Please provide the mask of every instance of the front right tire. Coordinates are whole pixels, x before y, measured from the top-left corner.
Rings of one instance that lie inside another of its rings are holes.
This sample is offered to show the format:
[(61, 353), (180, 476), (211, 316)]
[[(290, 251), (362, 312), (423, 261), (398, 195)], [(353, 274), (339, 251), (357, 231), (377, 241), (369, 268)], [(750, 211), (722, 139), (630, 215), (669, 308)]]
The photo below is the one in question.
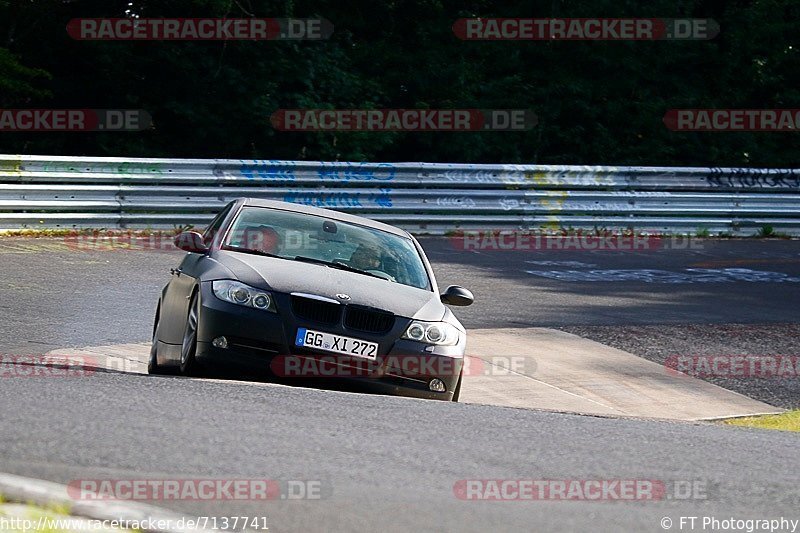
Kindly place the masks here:
[(190, 305), (181, 349), (180, 372), (185, 376), (198, 376), (200, 373), (199, 364), (196, 359), (197, 339), (197, 331), (199, 320), (200, 305), (198, 293), (194, 291)]

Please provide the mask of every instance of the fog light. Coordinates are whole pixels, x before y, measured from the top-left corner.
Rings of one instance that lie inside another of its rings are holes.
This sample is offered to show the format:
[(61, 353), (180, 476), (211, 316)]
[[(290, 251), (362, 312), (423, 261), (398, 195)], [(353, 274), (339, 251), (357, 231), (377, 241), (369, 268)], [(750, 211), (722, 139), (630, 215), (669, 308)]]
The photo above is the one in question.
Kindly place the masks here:
[(212, 344), (214, 347), (223, 349), (227, 349), (228, 347), (228, 343), (227, 339), (224, 336), (213, 339)]
[(429, 390), (436, 392), (445, 392), (446, 388), (444, 383), (441, 379), (435, 378), (429, 382)]

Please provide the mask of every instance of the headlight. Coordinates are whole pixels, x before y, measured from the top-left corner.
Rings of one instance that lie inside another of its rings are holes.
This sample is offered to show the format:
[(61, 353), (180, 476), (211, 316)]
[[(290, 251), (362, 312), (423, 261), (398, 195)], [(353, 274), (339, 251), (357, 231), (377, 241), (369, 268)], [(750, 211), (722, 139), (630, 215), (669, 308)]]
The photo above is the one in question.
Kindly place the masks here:
[(402, 336), (403, 338), (434, 345), (454, 345), (458, 344), (459, 338), (459, 330), (451, 324), (443, 322), (429, 322), (413, 321)]
[(254, 288), (239, 282), (230, 280), (217, 280), (212, 282), (212, 289), (216, 297), (224, 301), (244, 306), (267, 311), (276, 312), (274, 302), (270, 294), (266, 291)]

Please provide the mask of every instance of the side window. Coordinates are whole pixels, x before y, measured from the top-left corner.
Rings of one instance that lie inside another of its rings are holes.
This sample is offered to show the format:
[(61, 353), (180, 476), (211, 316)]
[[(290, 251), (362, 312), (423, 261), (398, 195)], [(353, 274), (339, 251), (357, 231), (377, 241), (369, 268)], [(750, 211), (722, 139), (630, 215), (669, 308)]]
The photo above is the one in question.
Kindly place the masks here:
[(215, 217), (206, 229), (203, 235), (203, 241), (206, 246), (210, 246), (226, 217), (233, 207), (233, 203), (230, 203)]

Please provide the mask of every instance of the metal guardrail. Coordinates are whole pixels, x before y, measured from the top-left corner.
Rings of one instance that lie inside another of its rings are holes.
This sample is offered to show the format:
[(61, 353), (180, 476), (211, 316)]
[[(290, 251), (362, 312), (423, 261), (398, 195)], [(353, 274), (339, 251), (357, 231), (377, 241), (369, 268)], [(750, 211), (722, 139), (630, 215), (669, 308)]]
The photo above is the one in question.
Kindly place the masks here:
[(776, 231), (800, 236), (800, 169), (617, 167), (403, 163), (352, 163), (246, 160), (127, 159), (0, 155), (0, 229), (40, 228), (154, 228), (188, 224), (203, 225), (229, 200), (242, 196), (280, 200), (350, 212), (394, 224), (418, 233), (442, 233), (464, 229), (503, 229), (514, 228), (538, 230), (583, 229), (630, 230), (657, 233), (694, 233), (700, 231), (750, 236), (769, 226)]

